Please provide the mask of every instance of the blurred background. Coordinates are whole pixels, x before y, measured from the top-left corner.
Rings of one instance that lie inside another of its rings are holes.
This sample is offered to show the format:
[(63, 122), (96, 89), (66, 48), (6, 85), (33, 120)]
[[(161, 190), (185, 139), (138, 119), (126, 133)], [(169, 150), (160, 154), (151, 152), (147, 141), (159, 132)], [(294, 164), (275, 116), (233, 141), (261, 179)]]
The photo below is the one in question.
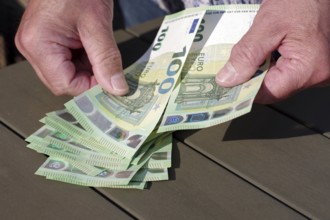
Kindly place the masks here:
[[(14, 40), (16, 32), (28, 1), (29, 0), (0, 0), (0, 69), (8, 65), (24, 60), (24, 57), (20, 54), (15, 45)], [(155, 0), (114, 0), (114, 21), (113, 28), (115, 30), (135, 25), (166, 14), (166, 12), (160, 8), (155, 2)], [(167, 7), (171, 9), (172, 12), (183, 9), (183, 5), (177, 0), (167, 0), (168, 4)]]
[(28, 0), (0, 0), (0, 69), (10, 64), (23, 60), (23, 58), (18, 51), (14, 43), (14, 39), (16, 31)]

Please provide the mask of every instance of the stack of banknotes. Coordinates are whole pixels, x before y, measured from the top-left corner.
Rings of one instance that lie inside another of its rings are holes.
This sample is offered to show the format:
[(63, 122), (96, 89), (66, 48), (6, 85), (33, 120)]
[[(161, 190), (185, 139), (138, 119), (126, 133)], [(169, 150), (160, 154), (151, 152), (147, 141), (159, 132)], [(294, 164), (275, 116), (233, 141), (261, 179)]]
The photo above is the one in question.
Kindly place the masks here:
[(50, 179), (84, 186), (145, 189), (146, 182), (168, 180), (168, 170), (171, 166), (172, 144), (172, 132), (185, 129), (199, 129), (209, 127), (236, 118), (250, 111), (255, 96), (260, 87), (268, 66), (268, 60), (262, 65), (251, 80), (241, 85), (231, 88), (222, 88), (215, 83), (215, 75), (228, 60), (232, 47), (249, 29), (258, 10), (259, 5), (227, 5), (188, 9), (173, 15), (166, 16), (151, 47), (141, 58), (125, 70), (125, 76), (130, 88), (129, 94), (125, 96), (114, 96), (104, 91), (100, 86), (96, 86), (66, 103), (64, 109), (48, 113), (41, 121), (45, 125), (26, 139), (29, 148), (50, 156), (35, 173)]

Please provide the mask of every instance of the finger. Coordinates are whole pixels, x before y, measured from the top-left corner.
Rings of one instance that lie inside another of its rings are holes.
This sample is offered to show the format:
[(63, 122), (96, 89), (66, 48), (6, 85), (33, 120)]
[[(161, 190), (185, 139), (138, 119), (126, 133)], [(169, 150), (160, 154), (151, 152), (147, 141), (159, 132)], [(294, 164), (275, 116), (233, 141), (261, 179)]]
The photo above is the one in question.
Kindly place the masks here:
[(265, 15), (261, 12), (262, 13), (257, 15), (253, 24), (250, 29), (232, 49), (230, 57), (228, 61), (222, 69), (218, 72), (216, 77), (216, 81), (220, 86), (229, 87), (235, 86), (239, 84), (243, 83), (250, 79), (255, 73), (259, 67), (270, 54), (274, 50), (278, 47), (283, 37), (282, 33), (276, 29), (276, 25), (272, 21), (273, 18)]
[(304, 66), (297, 63), (297, 60), (280, 57), (277, 61), (275, 65), (271, 67), (266, 75), (262, 85), (256, 97), (255, 102), (263, 104), (268, 104), (276, 102), (282, 100), (295, 93), (304, 88), (304, 81), (300, 80), (303, 78), (304, 72), (302, 68), (299, 68), (299, 66)]
[[(27, 43), (27, 45), (31, 45), (27, 39), (28, 39), (28, 35), (22, 34), (22, 30), (20, 29), (17, 30), (15, 37), (15, 44), (17, 48), (20, 52), (29, 62), (31, 66), (32, 66), (38, 77), (49, 90), (50, 88), (50, 86), (44, 76), (42, 75), (40, 70), (33, 58), (30, 56), (29, 49), (25, 47), (25, 43)], [(22, 27), (22, 24), (21, 25)]]
[(123, 95), (127, 93), (129, 89), (123, 73), (122, 63), (121, 59), (121, 55), (114, 38), (112, 28), (111, 21), (103, 21), (98, 20), (97, 22), (92, 22), (92, 25), (86, 25), (80, 29), (81, 39), (93, 69), (93, 72), (98, 83), (106, 90), (110, 93), (116, 95)]
[(90, 73), (83, 70), (77, 71), (76, 67), (72, 61), (72, 55), (70, 49), (57, 43), (48, 43), (44, 46), (40, 47), (43, 50), (34, 50), (34, 53), (31, 59), (34, 66), (37, 66), (37, 73), (39, 77), (46, 85), (55, 95), (77, 95), (83, 92), (91, 87), (93, 83), (93, 79)]
[(75, 65), (72, 61), (72, 54), (69, 48), (76, 49), (83, 47), (80, 41), (72, 38), (63, 37), (63, 35), (59, 32), (37, 32), (30, 28), (24, 31), (24, 36), (20, 30), (19, 30), (16, 36), (16, 44), (22, 53), (29, 61), (35, 70), (38, 76), (45, 85), (56, 95), (77, 95), (88, 89), (93, 85), (95, 85), (95, 78), (91, 77), (91, 73), (86, 71), (77, 69)]

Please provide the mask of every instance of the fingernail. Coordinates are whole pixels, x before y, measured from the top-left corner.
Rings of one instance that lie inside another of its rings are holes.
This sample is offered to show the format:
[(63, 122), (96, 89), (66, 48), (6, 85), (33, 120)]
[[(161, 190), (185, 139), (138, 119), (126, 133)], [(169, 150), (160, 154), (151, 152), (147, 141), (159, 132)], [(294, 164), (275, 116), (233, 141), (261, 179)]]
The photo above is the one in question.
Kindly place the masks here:
[(233, 66), (229, 61), (228, 63), (226, 63), (224, 67), (217, 73), (216, 80), (217, 83), (224, 86), (231, 86), (234, 84), (238, 74), (234, 67)]
[(114, 74), (111, 78), (111, 83), (112, 87), (117, 93), (122, 94), (122, 95), (127, 93), (129, 89), (128, 85), (126, 81), (123, 73), (117, 73), (119, 74)]

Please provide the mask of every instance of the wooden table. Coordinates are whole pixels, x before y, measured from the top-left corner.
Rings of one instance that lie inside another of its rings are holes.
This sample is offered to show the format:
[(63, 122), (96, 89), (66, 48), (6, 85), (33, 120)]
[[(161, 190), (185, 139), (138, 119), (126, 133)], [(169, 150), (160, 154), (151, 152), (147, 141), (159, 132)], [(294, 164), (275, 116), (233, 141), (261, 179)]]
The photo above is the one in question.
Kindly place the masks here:
[[(47, 157), (27, 148), (24, 139), (42, 125), (37, 121), (48, 112), (63, 108), (63, 104), (71, 97), (54, 97), (39, 81), (29, 63), (22, 62), (0, 70), (0, 144), (1, 148), (0, 159), (0, 219), (154, 219), (311, 219), (330, 219), (330, 88), (319, 88), (303, 92), (296, 96), (278, 104), (269, 106), (255, 105), (251, 113), (227, 123), (206, 129), (175, 132), (173, 166), (170, 170), (170, 181), (154, 182), (149, 189), (142, 191), (83, 187), (47, 180), (33, 174)], [(161, 20), (155, 20), (127, 30), (116, 31), (115, 35), (124, 59), (125, 67), (140, 57), (153, 40)]]

